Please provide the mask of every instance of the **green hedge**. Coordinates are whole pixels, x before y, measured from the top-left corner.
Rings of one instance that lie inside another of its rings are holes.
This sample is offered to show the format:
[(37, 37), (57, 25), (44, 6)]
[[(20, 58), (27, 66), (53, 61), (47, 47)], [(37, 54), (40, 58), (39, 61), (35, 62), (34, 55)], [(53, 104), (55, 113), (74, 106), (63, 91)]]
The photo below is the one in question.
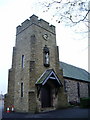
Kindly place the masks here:
[(85, 108), (90, 108), (90, 98), (80, 98), (80, 107)]

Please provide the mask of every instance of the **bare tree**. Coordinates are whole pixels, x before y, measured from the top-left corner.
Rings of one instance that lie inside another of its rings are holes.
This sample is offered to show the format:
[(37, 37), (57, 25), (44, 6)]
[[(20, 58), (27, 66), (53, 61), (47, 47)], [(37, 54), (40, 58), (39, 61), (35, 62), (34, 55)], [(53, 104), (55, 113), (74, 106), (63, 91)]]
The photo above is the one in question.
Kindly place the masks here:
[(88, 24), (86, 23), (90, 22), (88, 19), (88, 15), (90, 12), (90, 7), (88, 7), (89, 0), (41, 0), (38, 2), (41, 7), (42, 5), (42, 11), (45, 12), (50, 12), (52, 15), (52, 19), (55, 19), (57, 23), (65, 22), (71, 25), (71, 24), (74, 25), (79, 24), (77, 23), (84, 22), (87, 26)]

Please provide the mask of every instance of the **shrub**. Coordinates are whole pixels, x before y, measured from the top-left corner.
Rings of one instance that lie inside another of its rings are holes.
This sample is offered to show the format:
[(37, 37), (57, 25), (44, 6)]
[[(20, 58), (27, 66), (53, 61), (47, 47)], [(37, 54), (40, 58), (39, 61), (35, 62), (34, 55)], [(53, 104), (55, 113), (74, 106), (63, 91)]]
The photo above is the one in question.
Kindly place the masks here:
[(85, 108), (90, 108), (90, 98), (80, 98), (80, 107)]

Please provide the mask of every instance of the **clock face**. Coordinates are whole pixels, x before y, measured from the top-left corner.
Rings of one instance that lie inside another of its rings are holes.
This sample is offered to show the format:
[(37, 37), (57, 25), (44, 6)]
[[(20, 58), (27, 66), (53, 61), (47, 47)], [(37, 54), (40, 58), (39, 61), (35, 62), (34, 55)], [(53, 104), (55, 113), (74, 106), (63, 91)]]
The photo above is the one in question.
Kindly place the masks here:
[(46, 41), (48, 39), (48, 35), (46, 34), (44, 34), (43, 37)]

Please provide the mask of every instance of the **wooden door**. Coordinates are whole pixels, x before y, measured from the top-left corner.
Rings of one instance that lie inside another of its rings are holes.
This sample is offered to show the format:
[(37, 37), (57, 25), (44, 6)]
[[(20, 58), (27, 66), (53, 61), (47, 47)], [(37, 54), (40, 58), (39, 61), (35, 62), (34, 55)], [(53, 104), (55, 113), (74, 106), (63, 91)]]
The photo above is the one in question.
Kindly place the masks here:
[(42, 108), (47, 107), (51, 107), (51, 91), (49, 86), (45, 86), (41, 88), (41, 102)]

